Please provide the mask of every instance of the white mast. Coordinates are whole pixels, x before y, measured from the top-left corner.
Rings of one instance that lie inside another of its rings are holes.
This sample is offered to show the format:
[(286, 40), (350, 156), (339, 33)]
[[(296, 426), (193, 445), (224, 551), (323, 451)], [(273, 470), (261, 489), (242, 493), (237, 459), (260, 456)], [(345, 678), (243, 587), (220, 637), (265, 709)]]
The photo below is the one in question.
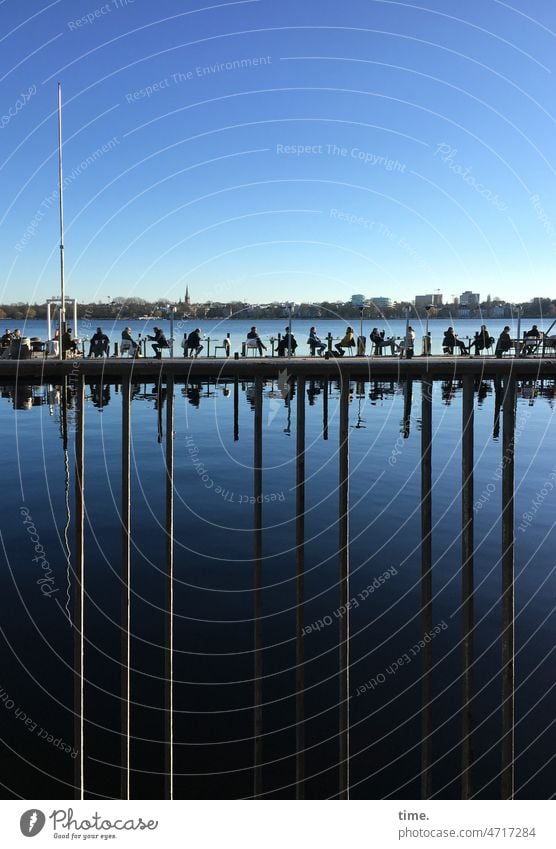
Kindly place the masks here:
[(63, 360), (62, 339), (65, 329), (65, 292), (64, 269), (64, 239), (63, 216), (63, 182), (62, 159), (62, 105), (61, 84), (58, 82), (58, 131), (59, 153), (59, 207), (60, 229), (60, 286), (61, 298), (59, 320), (59, 358)]

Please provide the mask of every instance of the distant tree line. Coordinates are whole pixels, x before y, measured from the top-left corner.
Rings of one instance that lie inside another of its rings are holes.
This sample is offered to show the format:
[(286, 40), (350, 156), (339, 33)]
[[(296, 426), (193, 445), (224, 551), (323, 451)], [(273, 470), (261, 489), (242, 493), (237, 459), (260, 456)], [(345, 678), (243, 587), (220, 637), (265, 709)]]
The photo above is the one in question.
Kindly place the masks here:
[[(277, 303), (261, 305), (254, 305), (239, 301), (224, 303), (209, 302), (187, 305), (182, 302), (170, 304), (165, 300), (149, 301), (136, 297), (127, 298), (119, 297), (106, 302), (78, 303), (78, 318), (92, 318), (102, 320), (135, 320), (147, 315), (154, 318), (167, 319), (174, 308), (177, 319), (190, 318), (207, 319), (279, 319), (288, 317), (288, 311), (284, 304)], [(350, 302), (338, 303), (324, 301), (317, 304), (305, 303), (296, 304), (293, 310), (293, 318), (312, 319), (340, 318), (352, 322), (360, 317), (360, 308)], [(0, 320), (9, 319), (19, 321), (38, 319), (46, 319), (47, 311), (46, 304), (15, 303), (0, 305)], [(405, 318), (407, 306), (410, 306), (410, 318), (425, 318), (427, 313), (424, 309), (416, 309), (412, 304), (398, 303), (380, 310), (371, 304), (364, 305), (364, 319), (388, 320)], [(538, 298), (520, 305), (523, 317), (556, 317), (556, 299)], [(518, 305), (486, 302), (469, 310), (470, 318), (491, 317), (495, 307), (503, 306), (505, 318), (515, 315)], [(458, 316), (459, 306), (452, 304), (432, 308), (429, 313), (430, 317), (450, 319)]]

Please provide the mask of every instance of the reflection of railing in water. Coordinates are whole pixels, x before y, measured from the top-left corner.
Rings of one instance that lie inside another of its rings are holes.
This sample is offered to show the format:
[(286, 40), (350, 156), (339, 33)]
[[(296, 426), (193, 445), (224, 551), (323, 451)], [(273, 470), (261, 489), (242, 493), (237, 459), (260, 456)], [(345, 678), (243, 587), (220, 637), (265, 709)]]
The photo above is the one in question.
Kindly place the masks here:
[[(501, 798), (510, 799), (514, 794), (514, 449), (516, 394), (522, 394), (527, 382), (517, 384), (508, 367), (508, 376), (495, 382), (495, 435), (502, 418), (502, 585)], [(467, 373), (462, 378), (462, 437), (461, 598), (463, 615), (461, 725), (461, 794), (464, 799), (473, 797), (473, 641), (474, 619), (473, 532), (474, 402), (480, 374)], [(349, 412), (351, 386), (348, 374), (335, 379), (339, 388), (338, 515), (339, 607), (347, 612), (339, 618), (338, 655), (339, 710), (338, 727), (338, 798), (349, 796), (349, 512)], [(75, 785), (77, 798), (86, 798), (86, 782), (84, 738), (85, 628), (84, 496), (85, 378), (81, 374), (72, 387), (75, 410), (75, 554), (73, 566), (74, 690), (75, 730)], [(121, 505), (122, 539), (121, 572), (121, 798), (131, 798), (131, 743), (133, 736), (131, 685), (131, 539), (130, 446), (132, 385), (128, 376), (121, 385), (122, 423), (122, 482)], [(165, 724), (165, 797), (174, 798), (173, 660), (174, 656), (174, 406), (175, 380), (171, 374), (156, 384), (159, 442), (165, 438), (166, 494)], [(305, 527), (305, 405), (307, 397), (307, 378), (289, 366), (288, 380), (296, 379), (296, 616), (295, 620), (296, 682), (295, 705), (296, 727), (295, 779), (297, 799), (305, 796), (304, 613)], [(264, 795), (262, 699), (263, 666), (262, 595), (263, 529), (263, 378), (255, 377), (253, 398), (254, 610), (253, 796)], [(432, 377), (421, 374), (421, 622), (423, 637), (432, 630)], [(422, 654), (421, 747), (421, 797), (431, 798), (432, 733), (432, 647), (429, 640)], [(323, 438), (328, 439), (328, 409), (332, 380), (328, 376), (319, 380), (323, 407)], [(234, 440), (239, 439), (239, 404), (241, 378), (236, 375), (233, 380)], [(402, 383), (404, 394), (403, 430), (408, 434), (412, 397), (411, 379)], [(67, 383), (62, 389), (61, 413), (67, 415)], [(399, 383), (384, 381), (384, 391), (394, 393)], [(553, 388), (541, 387), (537, 392), (552, 399)], [(378, 392), (377, 381), (371, 382), (371, 392)], [(164, 399), (166, 403), (165, 429), (162, 413)]]

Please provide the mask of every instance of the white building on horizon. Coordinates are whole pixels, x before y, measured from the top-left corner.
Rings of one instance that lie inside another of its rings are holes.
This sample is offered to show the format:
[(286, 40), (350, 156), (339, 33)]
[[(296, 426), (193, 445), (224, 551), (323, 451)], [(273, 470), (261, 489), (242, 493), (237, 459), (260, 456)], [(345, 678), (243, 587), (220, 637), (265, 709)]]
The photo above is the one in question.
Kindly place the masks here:
[(478, 306), (480, 303), (480, 294), (469, 291), (466, 291), (461, 294), (459, 301), (461, 306)]

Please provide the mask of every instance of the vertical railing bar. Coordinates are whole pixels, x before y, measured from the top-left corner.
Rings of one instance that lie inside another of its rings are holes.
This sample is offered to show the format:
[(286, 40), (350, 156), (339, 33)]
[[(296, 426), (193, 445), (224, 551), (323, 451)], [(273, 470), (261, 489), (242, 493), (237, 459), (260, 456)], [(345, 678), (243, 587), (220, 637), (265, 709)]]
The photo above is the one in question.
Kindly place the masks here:
[[(422, 404), (421, 451), (421, 611), (423, 639), (432, 629), (432, 453), (432, 385), (430, 377), (424, 375), (421, 380)], [(422, 653), (422, 702), (421, 725), (421, 798), (430, 799), (432, 786), (430, 769), (432, 744), (432, 646), (429, 636)]]
[(84, 377), (81, 373), (77, 378), (75, 403), (77, 412), (76, 419), (75, 452), (75, 578), (73, 587), (74, 603), (73, 619), (74, 625), (74, 731), (75, 747), (78, 753), (75, 762), (75, 797), (82, 800), (85, 798), (84, 753), (84, 626), (85, 621), (84, 606), (85, 599), (84, 588), (84, 563), (85, 559), (84, 548), (84, 413), (85, 402)]
[(339, 620), (339, 799), (349, 799), (349, 617), (347, 607), (349, 588), (349, 418), (349, 375), (342, 374), (340, 400), (339, 435), (339, 601), (341, 614)]
[(234, 378), (234, 391), (233, 400), (234, 422), (234, 441), (239, 441), (239, 381), (237, 375)]
[(263, 791), (262, 774), (263, 753), (262, 748), (263, 735), (262, 722), (262, 680), (263, 676), (262, 659), (262, 500), (262, 459), (263, 455), (262, 442), (262, 378), (256, 378), (255, 383), (254, 448), (254, 494), (255, 498), (254, 511), (254, 638), (255, 645), (254, 664), (254, 795), (256, 799)]
[(513, 799), (515, 791), (514, 758), (514, 709), (515, 613), (514, 582), (514, 505), (515, 415), (516, 389), (514, 377), (507, 377), (504, 382), (503, 411), (502, 504), (502, 682), (501, 799)]
[(323, 400), (323, 439), (328, 441), (328, 417), (329, 395), (329, 381), (327, 377), (324, 381)]
[(473, 508), (474, 484), (474, 378), (471, 374), (463, 377), (462, 426), (462, 596), (463, 642), (462, 733), (462, 782), (461, 793), (463, 799), (470, 799), (473, 794), (472, 769), (473, 760), (472, 733), (473, 666), (474, 592), (474, 517)]
[(131, 573), (131, 556), (130, 533), (131, 518), (130, 461), (130, 416), (131, 388), (129, 376), (124, 376), (122, 386), (122, 502), (121, 506), (122, 528), (121, 596), (121, 690), (120, 694), (121, 706), (121, 794), (123, 799), (131, 799), (130, 770), (131, 748), (130, 733), (130, 696), (131, 628), (131, 600), (130, 595)]
[(157, 421), (158, 439), (158, 443), (161, 444), (163, 439), (163, 398), (162, 377), (161, 370), (158, 375), (157, 390)]
[(297, 377), (296, 437), (296, 799), (303, 799), (305, 794), (305, 768), (304, 687), (304, 650), (303, 639), (304, 617), (305, 522), (305, 377)]
[(173, 668), (174, 650), (174, 531), (174, 376), (168, 375), (166, 381), (166, 449), (165, 453), (166, 475), (166, 588), (165, 611), (165, 754), (166, 798), (172, 800), (174, 796), (174, 690), (173, 686), (174, 672)]

